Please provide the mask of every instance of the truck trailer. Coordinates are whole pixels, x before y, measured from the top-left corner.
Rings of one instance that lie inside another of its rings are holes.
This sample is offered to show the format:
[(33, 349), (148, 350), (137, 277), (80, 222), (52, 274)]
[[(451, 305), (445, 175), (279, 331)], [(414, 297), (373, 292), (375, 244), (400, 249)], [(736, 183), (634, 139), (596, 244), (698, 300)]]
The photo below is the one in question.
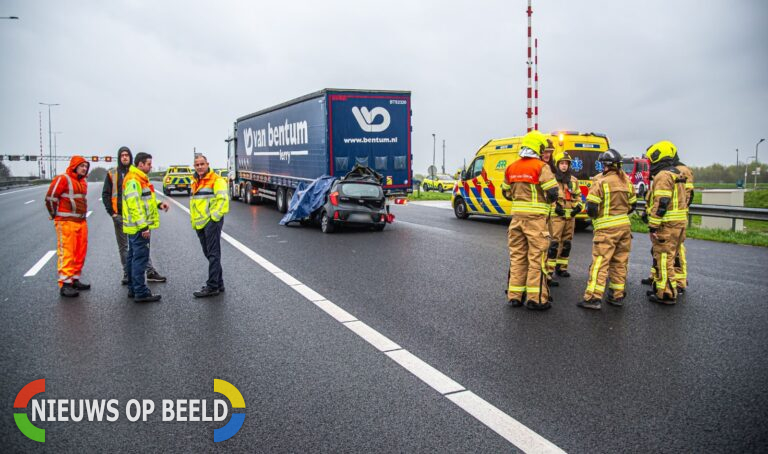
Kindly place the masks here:
[(369, 167), (384, 176), (383, 189), (389, 201), (412, 193), (411, 113), (411, 93), (406, 91), (359, 90), (347, 89), (325, 89), (237, 118), (228, 141), (228, 180), (231, 199), (251, 204), (259, 204), (266, 200), (274, 201), (279, 212), (285, 212), (299, 182), (311, 182), (324, 175), (342, 177), (357, 164)]

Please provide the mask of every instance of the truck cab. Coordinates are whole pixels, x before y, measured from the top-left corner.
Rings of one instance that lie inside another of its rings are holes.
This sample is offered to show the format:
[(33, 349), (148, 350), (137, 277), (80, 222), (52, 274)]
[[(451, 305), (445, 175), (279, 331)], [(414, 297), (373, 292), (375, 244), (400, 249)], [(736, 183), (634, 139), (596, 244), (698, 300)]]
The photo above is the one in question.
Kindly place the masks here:
[(630, 179), (635, 189), (635, 191), (638, 197), (644, 197), (650, 186), (650, 163), (648, 159), (640, 157), (624, 157), (622, 163), (622, 167), (624, 171)]

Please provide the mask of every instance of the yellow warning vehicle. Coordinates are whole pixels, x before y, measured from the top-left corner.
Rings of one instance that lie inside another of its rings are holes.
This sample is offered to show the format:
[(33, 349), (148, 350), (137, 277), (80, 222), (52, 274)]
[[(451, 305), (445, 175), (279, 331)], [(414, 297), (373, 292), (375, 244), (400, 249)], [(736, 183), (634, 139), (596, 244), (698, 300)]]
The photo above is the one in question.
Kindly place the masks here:
[(191, 167), (182, 165), (175, 165), (168, 168), (163, 178), (163, 183), (162, 190), (165, 195), (169, 195), (173, 191), (184, 191), (189, 195), (191, 191), (191, 187), (193, 178), (193, 170)]
[[(490, 140), (480, 148), (454, 188), (451, 200), (455, 216), (460, 219), (466, 219), (471, 215), (477, 215), (501, 217), (510, 217), (511, 202), (502, 196), (500, 187), (504, 179), (504, 173), (508, 165), (519, 158), (520, 145), (522, 141), (522, 135), (508, 138)], [(581, 133), (574, 131), (555, 131), (549, 137), (555, 148), (554, 154), (565, 150), (572, 158), (572, 172), (578, 178), (582, 194), (582, 201), (585, 201), (593, 177), (602, 171), (602, 165), (597, 159), (599, 154), (609, 149), (609, 140), (605, 134), (595, 133)], [(585, 213), (581, 213), (576, 217), (583, 225), (588, 219)]]

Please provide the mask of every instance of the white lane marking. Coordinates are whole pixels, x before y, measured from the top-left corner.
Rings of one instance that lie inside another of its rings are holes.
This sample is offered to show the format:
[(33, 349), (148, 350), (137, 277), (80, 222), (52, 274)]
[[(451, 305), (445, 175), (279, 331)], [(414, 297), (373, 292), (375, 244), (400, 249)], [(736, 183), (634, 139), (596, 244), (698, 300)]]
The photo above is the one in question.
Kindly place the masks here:
[(441, 394), (451, 393), (465, 390), (465, 388), (441, 372), (406, 350), (398, 350), (385, 353), (387, 356)]
[(388, 338), (359, 320), (346, 323), (344, 325), (377, 349), (383, 352), (400, 349), (400, 346)]
[(86, 218), (87, 218), (91, 215), (93, 211), (88, 211), (86, 214)]
[(28, 277), (35, 276), (56, 253), (56, 251), (54, 250), (46, 252), (46, 254), (33, 266), (28, 270), (24, 277)]
[(319, 307), (319, 308), (338, 321), (342, 323), (358, 320), (353, 316), (333, 303), (327, 300), (321, 300), (312, 302)]
[(511, 443), (526, 453), (542, 453), (562, 454), (566, 453), (561, 449), (502, 411), (468, 390), (445, 396), (450, 400)]
[(7, 192), (0, 192), (0, 196), (4, 195), (8, 195), (16, 193), (30, 190), (35, 189), (43, 188), (45, 186), (41, 185), (38, 185), (40, 186), (36, 186), (28, 188), (18, 190)]
[[(325, 298), (226, 233), (222, 233), (222, 238), (273, 275), (287, 284), (322, 310), (399, 364), (409, 372), (443, 395), (465, 411), (524, 452), (533, 453), (565, 453), (561, 449), (510, 416), (476, 395), (417, 357), (403, 349), (396, 343), (356, 318)], [(171, 198), (166, 198), (188, 214), (189, 209)]]
[(30, 200), (24, 203), (25, 205), (28, 204), (32, 203), (36, 200), (32, 199), (34, 200)]

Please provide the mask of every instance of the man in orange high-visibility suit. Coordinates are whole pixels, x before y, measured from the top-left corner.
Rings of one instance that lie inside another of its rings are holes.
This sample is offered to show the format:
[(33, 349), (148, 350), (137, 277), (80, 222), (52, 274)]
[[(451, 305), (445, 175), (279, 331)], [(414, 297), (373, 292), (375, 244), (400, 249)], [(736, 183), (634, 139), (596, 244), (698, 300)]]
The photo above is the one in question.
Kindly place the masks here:
[(58, 276), (58, 283), (61, 295), (67, 297), (77, 297), (80, 290), (90, 290), (90, 285), (81, 282), (80, 277), (87, 251), (87, 240), (88, 232), (86, 219), (87, 209), (87, 182), (86, 177), (89, 170), (89, 164), (82, 156), (73, 156), (68, 167), (64, 173), (55, 177), (50, 184), (46, 197), (46, 207), (50, 216), (54, 221), (57, 236)]

